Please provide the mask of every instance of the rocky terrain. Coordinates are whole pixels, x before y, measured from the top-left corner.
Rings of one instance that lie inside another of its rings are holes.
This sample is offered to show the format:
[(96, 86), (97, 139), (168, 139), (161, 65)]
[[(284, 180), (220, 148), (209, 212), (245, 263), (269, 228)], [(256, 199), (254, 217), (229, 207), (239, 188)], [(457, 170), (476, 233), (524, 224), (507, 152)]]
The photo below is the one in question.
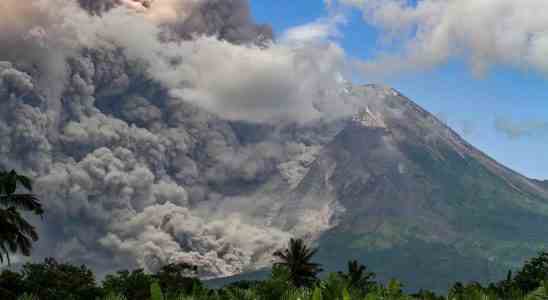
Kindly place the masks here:
[(486, 281), (501, 278), (507, 270), (516, 267), (526, 258), (546, 247), (546, 231), (548, 195), (545, 186), (516, 173), (501, 165), (470, 145), (432, 115), (395, 91), (374, 86), (354, 87), (351, 93), (362, 96), (365, 104), (372, 101), (379, 105), (365, 106), (322, 151), (308, 173), (296, 190), (295, 200), (330, 196), (342, 212), (335, 217), (337, 226), (323, 234), (319, 243), (323, 259), (332, 269), (345, 263), (340, 258), (354, 257), (368, 263), (386, 279), (395, 276), (403, 278), (413, 287), (430, 287), (442, 290), (453, 281)]

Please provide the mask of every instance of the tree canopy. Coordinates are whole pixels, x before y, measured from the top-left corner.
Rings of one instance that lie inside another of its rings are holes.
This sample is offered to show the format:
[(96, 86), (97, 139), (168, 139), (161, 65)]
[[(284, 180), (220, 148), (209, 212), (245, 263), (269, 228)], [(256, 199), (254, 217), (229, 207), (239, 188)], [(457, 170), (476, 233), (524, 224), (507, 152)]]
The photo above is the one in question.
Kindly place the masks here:
[(29, 256), (32, 248), (32, 243), (38, 240), (38, 235), (34, 226), (29, 223), (21, 214), (21, 212), (29, 212), (36, 215), (42, 216), (44, 212), (41, 204), (34, 194), (30, 193), (19, 193), (18, 191), (25, 188), (28, 192), (32, 192), (32, 182), (28, 177), (18, 174), (13, 170), (9, 172), (0, 170), (0, 264), (6, 260), (10, 263), (10, 253), (14, 253), (18, 252), (25, 256)]
[(279, 250), (274, 253), (274, 255), (278, 260), (275, 264), (275, 266), (282, 266), (288, 269), (290, 281), (297, 287), (308, 286), (317, 280), (317, 276), (322, 270), (319, 264), (311, 262), (312, 257), (316, 254), (317, 250), (311, 248), (301, 239), (292, 239), (289, 241), (288, 248)]

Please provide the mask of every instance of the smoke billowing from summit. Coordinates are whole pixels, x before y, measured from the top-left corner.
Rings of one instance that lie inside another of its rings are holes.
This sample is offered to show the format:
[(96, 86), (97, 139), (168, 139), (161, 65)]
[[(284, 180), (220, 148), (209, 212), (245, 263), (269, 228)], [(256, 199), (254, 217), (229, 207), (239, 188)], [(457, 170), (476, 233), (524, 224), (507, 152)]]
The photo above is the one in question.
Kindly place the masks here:
[[(288, 229), (278, 215), (282, 199), (277, 199), (300, 179), (317, 153), (322, 134), (311, 130), (300, 133), (282, 129), (347, 115), (350, 110), (338, 93), (328, 92), (340, 90), (345, 68), (344, 52), (331, 42), (289, 44), (273, 41), (271, 28), (253, 23), (247, 1), (186, 0), (124, 1), (45, 0), (27, 1), (6, 0), (0, 4), (0, 153), (0, 167), (17, 169), (35, 178), (37, 191), (47, 210), (46, 220), (38, 223), (41, 234), (35, 257), (53, 256), (91, 265), (100, 272), (139, 266), (152, 271), (166, 263), (183, 261), (198, 265), (202, 276), (231, 275), (268, 262), (271, 253), (293, 235), (315, 234), (300, 229), (313, 228), (317, 232), (329, 227), (330, 205), (327, 200), (318, 208), (305, 209), (301, 224)], [(268, 134), (253, 142), (242, 140), (241, 133), (248, 122), (262, 123)]]
[(196, 1), (178, 0), (78, 0), (80, 6), (92, 14), (100, 15), (114, 8), (121, 6), (143, 15), (149, 20), (161, 25), (168, 25), (179, 38), (190, 39), (197, 35), (215, 35), (220, 39), (239, 44), (256, 42), (263, 43), (273, 38), (273, 33), (271, 27), (267, 25), (259, 25), (254, 23), (251, 16), (249, 4), (246, 0), (202, 0)]

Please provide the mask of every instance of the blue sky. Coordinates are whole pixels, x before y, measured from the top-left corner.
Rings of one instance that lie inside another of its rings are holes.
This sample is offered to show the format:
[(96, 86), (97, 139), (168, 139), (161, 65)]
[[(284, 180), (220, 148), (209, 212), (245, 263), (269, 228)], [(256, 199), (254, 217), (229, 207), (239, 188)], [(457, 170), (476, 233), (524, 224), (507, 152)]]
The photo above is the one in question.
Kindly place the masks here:
[[(427, 70), (409, 71), (395, 75), (390, 75), (374, 81), (392, 86), (422, 106), (444, 119), (474, 145), (502, 163), (530, 177), (548, 180), (548, 125), (548, 79), (547, 75), (534, 71), (496, 64), (483, 76), (474, 75), (465, 59), (460, 57), (454, 57), (445, 62)], [(329, 16), (324, 4), (321, 0), (303, 0), (299, 1), (279, 0), (251, 0), (254, 17), (259, 22), (271, 24), (278, 36), (290, 28), (312, 22)], [(361, 12), (356, 9), (345, 9), (345, 15), (348, 22), (339, 28), (341, 35), (334, 40), (346, 51), (348, 56), (365, 60), (374, 58), (385, 46), (381, 42), (383, 32), (363, 21)], [(496, 119), (504, 120), (524, 135), (512, 138), (495, 128)], [(354, 78), (355, 81), (368, 82), (368, 79)]]

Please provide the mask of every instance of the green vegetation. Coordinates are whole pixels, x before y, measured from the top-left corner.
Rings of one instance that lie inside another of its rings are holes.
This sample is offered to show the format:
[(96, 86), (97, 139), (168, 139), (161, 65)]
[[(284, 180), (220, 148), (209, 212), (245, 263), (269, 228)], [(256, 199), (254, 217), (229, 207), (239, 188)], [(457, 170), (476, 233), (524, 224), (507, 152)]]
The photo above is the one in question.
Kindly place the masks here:
[(302, 239), (291, 239), (289, 243), (289, 247), (286, 249), (276, 251), (273, 255), (279, 259), (275, 266), (287, 268), (289, 275), (289, 280), (294, 286), (299, 287), (309, 286), (317, 280), (317, 274), (321, 272), (322, 270), (319, 265), (310, 261), (312, 257), (318, 250), (308, 248)]
[(32, 187), (31, 180), (24, 176), (18, 174), (14, 171), (8, 172), (0, 170), (0, 264), (6, 259), (10, 263), (10, 253), (19, 252), (28, 257), (32, 248), (32, 242), (38, 240), (38, 235), (34, 227), (22, 217), (21, 211), (30, 212), (37, 215), (42, 215), (43, 211), (42, 207), (38, 200), (33, 194), (23, 193), (17, 193), (19, 185), (32, 192)]
[(186, 264), (172, 264), (165, 266), (155, 274), (149, 274), (142, 270), (122, 271), (106, 276), (102, 284), (98, 285), (92, 272), (86, 267), (60, 263), (50, 258), (41, 263), (26, 263), (20, 272), (5, 270), (0, 273), (0, 300), (60, 300), (69, 299), (80, 300), (256, 300), (355, 300), (409, 300), (413, 299), (432, 300), (535, 300), (548, 299), (548, 253), (543, 253), (528, 261), (514, 276), (510, 271), (504, 280), (484, 286), (476, 282), (466, 284), (456, 283), (447, 291), (447, 295), (437, 295), (432, 291), (421, 290), (413, 294), (405, 293), (401, 282), (393, 279), (384, 284), (375, 281), (375, 274), (357, 261), (349, 261), (347, 271), (327, 274), (322, 280), (316, 277), (320, 269), (319, 265), (312, 262), (315, 250), (310, 248), (301, 240), (291, 240), (287, 248), (275, 252), (274, 256), (278, 258), (268, 279), (261, 281), (242, 281), (230, 284), (218, 289), (207, 288), (202, 282), (193, 276), (198, 269)]
[[(166, 265), (152, 275), (141, 269), (120, 271), (106, 276), (100, 285), (97, 281), (94, 274), (86, 265), (78, 266), (59, 262), (52, 258), (47, 258), (41, 263), (26, 263), (17, 272), (7, 269), (0, 272), (0, 300), (219, 300), (246, 299), (263, 300), (354, 300), (402, 300), (411, 299), (434, 300), (527, 300), (548, 299), (548, 252), (543, 252), (530, 260), (514, 275), (509, 271), (504, 280), (487, 284), (472, 282), (465, 284), (456, 281), (443, 296), (427, 290), (421, 290), (413, 294), (406, 293), (402, 282), (394, 279), (384, 280), (385, 284), (375, 281), (376, 275), (357, 260), (349, 260), (346, 271), (325, 274), (320, 280), (321, 265), (312, 261), (316, 253), (325, 256), (329, 252), (329, 264), (341, 262), (343, 257), (356, 257), (352, 251), (358, 241), (359, 249), (373, 240), (360, 240), (355, 236), (338, 236), (334, 241), (324, 240), (322, 252), (311, 248), (301, 239), (290, 239), (287, 249), (281, 249), (273, 253), (276, 260), (268, 279), (260, 281), (239, 281), (217, 289), (209, 288), (195, 276), (199, 270), (194, 266), (183, 263)], [(32, 194), (19, 193), (21, 187), (32, 192), (31, 180), (14, 172), (0, 171), (0, 262), (10, 259), (10, 253), (19, 253), (29, 256), (32, 248), (32, 242), (39, 239), (35, 228), (22, 217), (21, 211), (41, 216), (43, 211), (40, 201)], [(443, 247), (432, 251), (427, 247), (441, 247), (436, 245), (421, 243), (408, 237), (407, 242), (415, 246), (417, 251), (423, 253), (443, 253), (443, 258), (431, 256), (425, 261), (412, 261), (407, 257), (398, 257), (397, 251), (388, 256), (376, 256), (371, 252), (360, 260), (370, 260), (374, 270), (388, 264), (393, 268), (412, 269), (414, 278), (424, 274), (421, 265), (441, 265), (444, 259), (456, 259), (454, 264), (464, 262), (466, 257), (458, 258), (458, 253), (451, 253)], [(333, 251), (332, 246), (345, 240), (349, 246), (348, 252)], [(460, 278), (446, 269), (440, 269), (435, 275)], [(477, 261), (470, 261), (461, 265), (460, 270), (468, 264), (482, 263)], [(466, 274), (466, 279), (475, 278), (474, 274)]]

